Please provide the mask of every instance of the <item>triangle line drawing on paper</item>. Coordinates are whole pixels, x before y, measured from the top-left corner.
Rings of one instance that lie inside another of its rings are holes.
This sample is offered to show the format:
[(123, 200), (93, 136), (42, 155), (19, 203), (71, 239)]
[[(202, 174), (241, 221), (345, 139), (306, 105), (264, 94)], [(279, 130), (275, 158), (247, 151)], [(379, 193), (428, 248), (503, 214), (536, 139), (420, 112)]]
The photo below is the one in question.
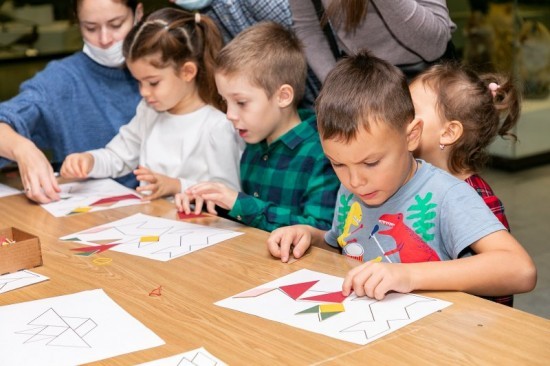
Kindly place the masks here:
[(15, 334), (31, 335), (23, 343), (46, 341), (45, 345), (50, 346), (85, 348), (92, 348), (84, 339), (85, 336), (98, 326), (91, 318), (70, 317), (60, 315), (52, 308), (50, 308), (26, 324), (34, 328), (31, 328), (15, 332)]

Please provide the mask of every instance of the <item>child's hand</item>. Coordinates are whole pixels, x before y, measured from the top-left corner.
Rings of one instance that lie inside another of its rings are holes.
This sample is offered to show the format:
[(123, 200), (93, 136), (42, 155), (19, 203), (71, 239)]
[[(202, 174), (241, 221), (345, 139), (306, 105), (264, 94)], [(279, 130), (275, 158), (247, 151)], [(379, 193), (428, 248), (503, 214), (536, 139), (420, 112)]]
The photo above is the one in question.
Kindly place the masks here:
[(61, 177), (70, 179), (75, 178), (83, 179), (87, 178), (89, 173), (92, 169), (94, 165), (94, 160), (93, 156), (89, 153), (75, 153), (67, 156), (64, 161), (60, 170)]
[(282, 259), (280, 260), (286, 263), (289, 259), (291, 251), (295, 258), (298, 259), (304, 254), (311, 244), (312, 237), (310, 227), (306, 225), (295, 225), (293, 226), (289, 226), (276, 229), (270, 235), (267, 241), (268, 249), (272, 256)]
[(350, 270), (344, 280), (342, 288), (342, 292), (344, 296), (348, 296), (353, 290), (358, 297), (367, 296), (381, 301), (389, 291), (394, 291), (402, 293), (410, 293), (413, 289), (411, 275), (408, 270), (406, 264), (398, 263), (387, 263), (370, 261), (363, 264)]
[(162, 197), (175, 194), (181, 191), (179, 179), (166, 176), (155, 172), (143, 166), (139, 166), (134, 172), (138, 181), (149, 183), (144, 185), (141, 185), (135, 190), (140, 193), (149, 193), (142, 199), (147, 200), (153, 200)]
[(217, 214), (214, 207), (216, 205), (228, 210), (232, 209), (236, 201), (238, 194), (238, 192), (231, 189), (221, 183), (211, 182), (206, 182), (202, 183), (199, 183), (191, 187), (185, 191), (188, 195), (195, 198), (195, 212), (198, 205), (202, 210), (203, 203), (207, 202), (207, 209), (209, 213)]

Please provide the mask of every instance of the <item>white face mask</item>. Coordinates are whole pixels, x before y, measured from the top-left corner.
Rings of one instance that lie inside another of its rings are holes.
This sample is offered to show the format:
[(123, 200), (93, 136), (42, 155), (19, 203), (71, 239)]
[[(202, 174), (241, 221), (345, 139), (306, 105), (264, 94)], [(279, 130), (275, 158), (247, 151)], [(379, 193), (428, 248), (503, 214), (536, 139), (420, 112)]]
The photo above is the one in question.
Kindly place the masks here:
[(94, 46), (84, 40), (83, 52), (96, 62), (104, 66), (109, 67), (120, 67), (124, 64), (125, 60), (122, 51), (123, 40), (119, 41), (115, 43), (110, 47), (106, 49)]
[(204, 8), (208, 6), (212, 3), (212, 0), (175, 0), (175, 4), (186, 10), (190, 11), (199, 10)]

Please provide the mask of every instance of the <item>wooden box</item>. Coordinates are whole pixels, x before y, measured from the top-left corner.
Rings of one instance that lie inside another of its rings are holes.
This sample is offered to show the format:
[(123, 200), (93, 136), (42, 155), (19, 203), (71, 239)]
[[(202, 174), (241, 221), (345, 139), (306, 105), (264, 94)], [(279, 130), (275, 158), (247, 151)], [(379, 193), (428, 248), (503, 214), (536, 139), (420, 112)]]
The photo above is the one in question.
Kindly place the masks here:
[(0, 237), (6, 237), (16, 242), (12, 244), (4, 245), (0, 244), (0, 275), (3, 274), (16, 272), (20, 270), (34, 268), (42, 265), (41, 245), (38, 237), (13, 227), (8, 228), (0, 228)]

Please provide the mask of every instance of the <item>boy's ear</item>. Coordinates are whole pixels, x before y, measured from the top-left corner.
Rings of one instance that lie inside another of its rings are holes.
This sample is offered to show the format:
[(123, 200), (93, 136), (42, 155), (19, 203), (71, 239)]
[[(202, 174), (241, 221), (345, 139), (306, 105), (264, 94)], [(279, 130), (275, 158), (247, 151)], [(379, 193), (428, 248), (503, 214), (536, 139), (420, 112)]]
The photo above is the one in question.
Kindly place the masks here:
[(198, 72), (198, 68), (196, 64), (194, 62), (188, 61), (183, 64), (180, 69), (180, 78), (184, 79), (187, 83), (193, 80), (196, 76)]
[(292, 104), (294, 100), (294, 92), (293, 87), (288, 84), (283, 84), (278, 90), (276, 95), (279, 107), (281, 108), (285, 108)]
[(451, 145), (455, 143), (462, 136), (464, 131), (463, 126), (461, 122), (456, 120), (446, 122), (440, 138), (440, 144), (445, 145)]
[(415, 117), (412, 122), (411, 121), (407, 127), (407, 139), (408, 151), (413, 152), (418, 148), (421, 138), (423, 126), (423, 122), (421, 118)]

